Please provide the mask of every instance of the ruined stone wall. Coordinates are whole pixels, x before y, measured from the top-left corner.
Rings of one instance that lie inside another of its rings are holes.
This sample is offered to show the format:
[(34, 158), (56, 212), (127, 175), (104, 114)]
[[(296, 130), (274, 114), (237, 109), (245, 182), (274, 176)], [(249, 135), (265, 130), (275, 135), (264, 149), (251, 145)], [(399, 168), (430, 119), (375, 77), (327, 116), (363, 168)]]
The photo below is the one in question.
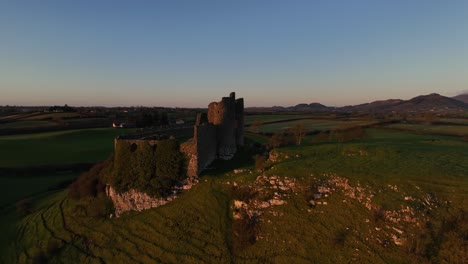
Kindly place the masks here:
[(181, 151), (187, 155), (189, 159), (189, 165), (188, 163), (187, 173), (189, 177), (196, 177), (208, 166), (217, 158), (217, 126), (214, 125), (208, 122), (207, 115), (201, 113), (197, 115), (196, 123), (194, 127), (194, 137), (190, 140), (186, 142), (181, 145)]
[(219, 125), (223, 122), (225, 110), (225, 105), (223, 100), (220, 102), (213, 102), (208, 105), (208, 114), (207, 112), (208, 118), (208, 122), (213, 124), (215, 125)]
[(187, 176), (193, 178), (197, 177), (198, 175), (198, 160), (197, 147), (196, 140), (193, 138), (186, 142), (182, 143), (180, 148), (181, 152), (185, 154), (188, 159), (187, 170)]
[(237, 135), (236, 106), (235, 93), (231, 93), (229, 97), (223, 97), (221, 101), (216, 103), (210, 103), (208, 110), (208, 121), (213, 124), (217, 126), (217, 133), (216, 137), (217, 145), (217, 156), (218, 158), (227, 160), (233, 157), (236, 152), (237, 148)]
[(176, 138), (189, 137), (193, 136), (193, 126), (187, 125), (182, 125), (184, 126), (176, 125), (178, 126), (163, 127), (146, 130), (140, 131), (134, 133), (123, 135), (116, 137), (121, 140), (142, 140), (161, 139), (168, 138), (168, 136), (172, 136)]
[(235, 127), (236, 131), (236, 142), (238, 146), (243, 146), (244, 144), (244, 102), (243, 98), (242, 98), (235, 100), (235, 105), (236, 125)]
[(206, 123), (195, 127), (194, 138), (196, 139), (197, 163), (197, 176), (217, 158), (217, 146), (216, 137), (217, 129), (215, 125), (208, 123)]
[(235, 100), (235, 93), (231, 93), (229, 97), (223, 97), (220, 102), (214, 102), (209, 104), (207, 114), (199, 114), (194, 128), (194, 136), (192, 140), (183, 144), (181, 150), (190, 157), (189, 168), (189, 176), (192, 177), (198, 176), (201, 172), (204, 169), (217, 158), (228, 160), (232, 158), (235, 154), (238, 146), (244, 145), (244, 136), (243, 132), (244, 122), (244, 103), (243, 98)]
[(121, 139), (115, 138), (114, 141), (114, 149), (115, 151), (118, 147), (119, 143), (124, 143), (122, 142), (128, 143), (131, 147), (131, 145), (135, 144), (136, 147), (140, 146), (144, 144), (148, 144), (152, 146), (157, 145), (157, 143), (161, 140), (152, 140), (134, 139)]

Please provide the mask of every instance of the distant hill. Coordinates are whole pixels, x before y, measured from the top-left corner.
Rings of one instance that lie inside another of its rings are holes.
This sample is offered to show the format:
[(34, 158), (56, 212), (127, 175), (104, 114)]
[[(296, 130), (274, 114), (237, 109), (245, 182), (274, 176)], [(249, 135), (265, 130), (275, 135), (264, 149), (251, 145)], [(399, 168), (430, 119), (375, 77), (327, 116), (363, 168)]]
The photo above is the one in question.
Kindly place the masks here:
[(453, 98), (446, 97), (436, 93), (425, 95), (421, 95), (408, 100), (395, 99), (381, 100), (368, 103), (351, 106), (337, 107), (328, 107), (319, 103), (313, 103), (309, 104), (303, 103), (288, 107), (274, 106), (275, 107), (254, 108), (258, 109), (276, 111), (286, 111), (309, 112), (324, 112), (328, 111), (341, 112), (373, 112), (377, 113), (396, 112), (449, 112), (468, 111), (468, 94), (459, 95)]
[(451, 98), (458, 100), (459, 101), (461, 101), (468, 104), (468, 93), (464, 93), (466, 94), (461, 94), (454, 97)]
[(468, 110), (468, 105), (460, 101), (434, 93), (431, 94), (418, 96), (408, 100), (404, 100), (394, 99), (382, 101), (376, 101), (371, 103), (354, 106), (344, 107), (340, 109), (345, 111), (366, 112), (425, 112), (429, 111), (436, 112), (448, 112)]
[(299, 104), (295, 106), (291, 107), (289, 107), (289, 110), (304, 111), (325, 111), (330, 110), (330, 108), (322, 104), (318, 103), (312, 103), (308, 104), (302, 103), (304, 104)]
[(433, 94), (425, 95), (418, 96), (406, 101), (404, 101), (390, 108), (394, 111), (403, 112), (409, 112), (413, 111), (417, 112), (428, 111), (449, 111), (468, 110), (468, 105), (463, 102), (447, 97), (438, 94), (434, 93)]
[(339, 109), (342, 111), (353, 112), (365, 112), (363, 111), (370, 112), (382, 112), (393, 106), (400, 104), (404, 100), (396, 99), (391, 99), (387, 100), (381, 100), (372, 102), (353, 106), (346, 106)]
[(328, 107), (322, 104), (318, 103), (312, 103), (308, 104), (306, 103), (302, 103), (294, 106), (286, 107), (279, 106), (265, 107), (252, 107), (246, 108), (247, 110), (254, 111), (278, 111), (289, 112), (293, 111), (302, 112), (320, 112), (331, 111), (335, 109), (334, 107)]

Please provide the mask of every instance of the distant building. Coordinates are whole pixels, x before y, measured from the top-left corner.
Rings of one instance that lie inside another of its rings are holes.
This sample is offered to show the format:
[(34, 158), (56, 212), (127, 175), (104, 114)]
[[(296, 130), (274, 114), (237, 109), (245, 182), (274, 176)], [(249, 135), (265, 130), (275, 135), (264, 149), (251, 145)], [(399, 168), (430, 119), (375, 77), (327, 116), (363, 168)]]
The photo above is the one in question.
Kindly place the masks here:
[(180, 119), (177, 119), (175, 122), (176, 125), (183, 125), (185, 123), (184, 120)]
[(121, 122), (113, 122), (112, 127), (115, 128), (135, 128), (136, 126), (136, 125), (123, 122), (119, 123)]

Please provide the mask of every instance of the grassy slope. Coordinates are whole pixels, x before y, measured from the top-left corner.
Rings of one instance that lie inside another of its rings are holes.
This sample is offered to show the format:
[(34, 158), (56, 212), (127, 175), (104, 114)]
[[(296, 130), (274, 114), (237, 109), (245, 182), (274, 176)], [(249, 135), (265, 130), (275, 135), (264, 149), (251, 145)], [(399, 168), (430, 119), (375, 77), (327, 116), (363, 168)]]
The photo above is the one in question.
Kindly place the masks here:
[[(68, 263), (131, 262), (152, 263), (162, 261), (168, 263), (192, 262), (209, 263), (248, 262), (305, 263), (335, 263), (352, 260), (367, 263), (403, 263), (421, 261), (419, 257), (410, 255), (404, 246), (397, 246), (392, 243), (383, 245), (377, 241), (386, 239), (390, 223), (373, 221), (373, 214), (360, 203), (348, 198), (343, 192), (336, 191), (326, 199), (328, 205), (311, 208), (304, 198), (304, 189), (297, 189), (286, 201), (286, 205), (267, 208), (260, 218), (260, 239), (253, 245), (240, 252), (232, 252), (232, 200), (229, 192), (232, 182), (242, 185), (248, 185), (255, 181), (257, 173), (234, 174), (213, 171), (204, 175), (200, 183), (173, 202), (161, 207), (138, 213), (128, 213), (118, 219), (95, 219), (74, 216), (74, 203), (66, 198), (66, 192), (59, 193), (39, 202), (35, 212), (20, 221), (17, 228), (17, 238), (14, 244), (2, 246), (8, 253), (2, 255), (7, 262), (27, 263), (39, 251), (45, 251), (50, 240), (58, 240), (63, 246), (51, 258), (51, 263), (63, 261)], [(355, 186), (359, 183), (376, 194), (371, 203), (389, 210), (398, 210), (405, 206), (420, 208), (421, 204), (403, 200), (408, 195), (422, 200), (429, 192), (444, 204), (429, 212), (434, 224), (444, 215), (466, 205), (468, 189), (468, 144), (455, 138), (425, 135), (419, 135), (383, 130), (369, 130), (370, 139), (347, 143), (326, 143), (280, 149), (283, 154), (292, 157), (274, 165), (266, 174), (296, 179), (299, 186), (306, 186), (331, 174), (346, 178)], [(417, 234), (419, 228), (413, 225), (397, 226), (409, 234)], [(343, 231), (346, 235), (341, 244), (333, 242)], [(361, 151), (366, 155), (346, 155)], [(397, 192), (388, 186), (398, 186)], [(378, 227), (385, 231), (376, 231)]]
[(52, 174), (28, 176), (16, 177), (5, 177), (7, 176), (0, 177), (0, 185), (5, 189), (0, 194), (0, 207), (12, 204), (21, 199), (36, 195), (58, 187), (64, 182), (70, 182), (76, 178), (80, 174), (76, 173), (62, 173), (58, 174), (50, 173)]

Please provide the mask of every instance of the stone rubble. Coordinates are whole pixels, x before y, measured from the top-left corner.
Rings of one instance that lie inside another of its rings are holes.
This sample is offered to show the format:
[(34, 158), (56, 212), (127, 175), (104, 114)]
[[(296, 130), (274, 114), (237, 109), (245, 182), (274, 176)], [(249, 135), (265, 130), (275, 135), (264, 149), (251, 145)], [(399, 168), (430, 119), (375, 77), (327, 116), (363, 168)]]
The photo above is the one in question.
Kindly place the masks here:
[[(296, 180), (286, 177), (261, 175), (257, 177), (255, 182), (247, 187), (257, 190), (260, 195), (258, 195), (248, 202), (235, 200), (234, 202), (233, 219), (240, 219), (244, 213), (250, 217), (256, 215), (258, 216), (263, 214), (265, 209), (275, 206), (281, 206), (288, 202), (284, 199), (289, 197), (296, 187)], [(272, 215), (281, 215), (276, 212), (272, 211)], [(264, 198), (260, 201), (259, 196)]]
[[(387, 223), (391, 223), (395, 226), (375, 227), (376, 231), (384, 230), (383, 233), (389, 239), (380, 240), (377, 235), (377, 239), (383, 246), (388, 246), (388, 241), (393, 241), (394, 245), (402, 246), (407, 240), (404, 230), (406, 226), (410, 225), (414, 227), (421, 227), (424, 222), (429, 220), (422, 212), (436, 208), (441, 204), (432, 194), (426, 194), (423, 198), (419, 199), (409, 195), (402, 196), (405, 201), (416, 202), (422, 207), (418, 209), (419, 213), (413, 208), (408, 205), (401, 205), (400, 209), (394, 210), (383, 210), (383, 217)], [(375, 195), (375, 191), (371, 191), (370, 186), (363, 186), (358, 182), (354, 187), (350, 184), (349, 180), (332, 173), (325, 173), (321, 175), (326, 180), (319, 180), (319, 186), (316, 186), (317, 193), (313, 195), (314, 200), (308, 200), (309, 204), (313, 206), (318, 205), (325, 205), (329, 202), (319, 201), (316, 200), (338, 191), (342, 192), (348, 199), (344, 199), (342, 203), (346, 203), (350, 200), (357, 201), (371, 211), (377, 212), (378, 210), (382, 210), (379, 206), (373, 204), (372, 200)], [(386, 187), (390, 190), (400, 193), (398, 186), (388, 184)], [(370, 223), (370, 219), (366, 219), (365, 223)], [(419, 190), (419, 186), (414, 186)], [(383, 190), (377, 190), (380, 192)]]

